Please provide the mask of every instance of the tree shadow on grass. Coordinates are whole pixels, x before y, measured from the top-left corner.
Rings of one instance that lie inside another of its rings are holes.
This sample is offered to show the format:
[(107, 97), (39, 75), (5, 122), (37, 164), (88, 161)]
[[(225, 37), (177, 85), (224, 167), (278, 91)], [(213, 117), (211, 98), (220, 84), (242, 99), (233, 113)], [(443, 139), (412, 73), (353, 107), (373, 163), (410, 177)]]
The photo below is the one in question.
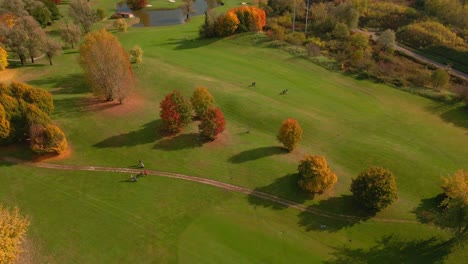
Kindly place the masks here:
[(329, 217), (323, 216), (318, 216), (310, 212), (304, 211), (299, 214), (300, 219), (298, 224), (303, 227), (308, 231), (314, 230), (325, 231), (330, 231), (332, 232), (337, 231), (343, 228), (350, 227), (361, 222), (369, 219), (375, 215), (377, 211), (369, 211), (362, 208), (357, 204), (351, 195), (343, 195), (339, 197), (332, 197), (326, 200), (322, 200), (318, 204), (309, 206), (307, 209), (313, 212), (323, 213), (329, 215)]
[(236, 163), (237, 164), (255, 160), (274, 155), (283, 154), (288, 154), (287, 150), (278, 146), (271, 146), (269, 147), (262, 147), (245, 151), (242, 152), (231, 157), (228, 161), (232, 163)]
[(201, 136), (197, 133), (192, 133), (188, 134), (181, 134), (173, 137), (167, 138), (156, 143), (153, 147), (153, 149), (159, 149), (167, 151), (173, 151), (200, 147), (202, 146), (204, 142), (200, 137)]
[(128, 146), (134, 146), (144, 144), (151, 143), (160, 139), (164, 136), (160, 131), (159, 133), (159, 127), (161, 127), (162, 121), (160, 120), (155, 120), (141, 126), (139, 130), (132, 131), (124, 134), (115, 135), (93, 145), (94, 147), (101, 148), (114, 148)]
[(433, 107), (428, 108), (429, 111), (440, 116), (444, 121), (452, 124), (456, 126), (468, 129), (468, 105), (462, 105), (460, 104), (455, 106), (451, 105), (440, 105)]
[(276, 197), (280, 199), (283, 198), (301, 204), (305, 202), (306, 200), (313, 199), (312, 195), (305, 192), (298, 187), (297, 183), (299, 176), (298, 174), (288, 174), (288, 175), (281, 177), (277, 179), (272, 183), (266, 186), (260, 187), (255, 188), (253, 192), (248, 196), (248, 201), (251, 205), (267, 207), (278, 210), (288, 208), (289, 206), (285, 204), (280, 203), (271, 201), (263, 198), (261, 193), (265, 193)]
[(73, 96), (75, 97), (70, 97), (58, 99), (54, 99), (54, 116), (61, 118), (73, 118), (81, 115), (87, 112), (96, 112), (103, 111), (110, 108), (122, 106), (116, 101), (111, 102), (102, 100), (94, 97), (89, 97)]
[(66, 76), (58, 77), (41, 78), (29, 81), (28, 83), (32, 85), (41, 86), (49, 86), (53, 87), (52, 94), (79, 94), (88, 93), (89, 91), (88, 85), (86, 84), (85, 79), (83, 74), (70, 74)]
[(439, 206), (446, 196), (442, 193), (434, 197), (426, 199), (422, 199), (420, 203), (417, 208), (415, 208), (413, 212), (414, 212), (418, 220), (422, 223), (439, 223), (443, 213), (443, 208)]
[(183, 38), (177, 39), (171, 38), (173, 39), (169, 39), (169, 41), (165, 43), (171, 45), (176, 45), (175, 50), (192, 49), (201, 47), (209, 45), (221, 39), (216, 38), (205, 38), (207, 39), (199, 38)]
[(443, 263), (448, 254), (450, 254), (453, 243), (452, 241), (442, 241), (435, 237), (427, 239), (416, 240), (408, 241), (393, 235), (385, 236), (376, 241), (376, 245), (367, 249), (357, 248), (359, 249), (350, 248), (349, 246), (335, 247), (335, 252), (331, 254), (335, 257), (334, 258), (325, 262), (327, 264), (350, 264), (357, 263), (380, 264), (409, 263), (422, 263), (426, 264)]

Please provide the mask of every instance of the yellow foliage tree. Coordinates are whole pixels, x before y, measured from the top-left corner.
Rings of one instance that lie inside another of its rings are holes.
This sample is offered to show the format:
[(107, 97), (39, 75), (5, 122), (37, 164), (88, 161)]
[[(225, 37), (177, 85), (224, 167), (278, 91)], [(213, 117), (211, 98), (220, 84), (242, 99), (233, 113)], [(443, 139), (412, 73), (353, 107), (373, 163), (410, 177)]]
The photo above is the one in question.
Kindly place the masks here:
[(3, 208), (0, 204), (0, 264), (14, 263), (21, 252), (21, 245), (24, 240), (24, 236), (30, 223), (28, 219), (20, 214), (18, 209), (10, 210)]
[(68, 144), (65, 136), (61, 129), (55, 125), (51, 124), (44, 125), (36, 124), (30, 127), (30, 138), (31, 150), (37, 153), (41, 154), (46, 153), (50, 153), (59, 154), (64, 152), (68, 148)]
[(0, 48), (0, 71), (5, 70), (8, 65), (8, 63), (7, 59), (8, 55), (6, 51), (1, 47)]
[(322, 193), (327, 190), (331, 188), (337, 181), (337, 177), (335, 173), (331, 171), (324, 156), (318, 156), (306, 155), (303, 160), (301, 160), (298, 167), (298, 171), (300, 176), (299, 182), (299, 186), (303, 189), (308, 192), (315, 193)]
[(442, 204), (446, 209), (446, 218), (455, 229), (455, 233), (458, 238), (465, 238), (468, 230), (468, 171), (459, 170), (451, 177), (443, 178), (442, 190), (444, 190), (446, 197), (442, 203)]
[(129, 57), (127, 53), (121, 45), (116, 37), (103, 29), (88, 34), (80, 47), (80, 63), (93, 90), (96, 95), (110, 101), (116, 99), (121, 103), (128, 96), (134, 85), (134, 80)]
[(194, 110), (196, 115), (198, 118), (202, 118), (208, 109), (209, 107), (213, 105), (214, 101), (213, 97), (205, 87), (198, 87), (194, 92), (190, 100), (191, 100), (192, 106)]

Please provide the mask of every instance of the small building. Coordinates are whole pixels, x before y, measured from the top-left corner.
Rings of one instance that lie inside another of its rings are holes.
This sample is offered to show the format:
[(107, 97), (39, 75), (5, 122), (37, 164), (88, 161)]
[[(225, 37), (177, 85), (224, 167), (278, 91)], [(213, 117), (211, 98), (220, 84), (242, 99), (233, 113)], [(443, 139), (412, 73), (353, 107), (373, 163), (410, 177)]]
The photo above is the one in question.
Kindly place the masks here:
[(117, 12), (111, 17), (120, 18), (132, 18), (134, 17), (133, 13), (127, 12)]

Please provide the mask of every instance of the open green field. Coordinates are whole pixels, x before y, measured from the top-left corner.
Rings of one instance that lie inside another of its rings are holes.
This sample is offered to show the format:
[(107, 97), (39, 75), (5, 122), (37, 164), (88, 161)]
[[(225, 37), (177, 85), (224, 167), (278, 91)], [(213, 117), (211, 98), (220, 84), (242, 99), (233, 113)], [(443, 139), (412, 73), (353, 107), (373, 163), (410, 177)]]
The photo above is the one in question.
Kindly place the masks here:
[[(204, 17), (197, 17), (185, 25), (151, 28), (133, 28), (127, 33), (115, 33), (127, 50), (137, 44), (144, 49), (143, 64), (133, 69), (139, 83), (131, 98), (122, 105), (104, 105), (94, 104), (77, 61), (77, 50), (68, 49), (49, 66), (45, 60), (13, 70), (17, 79), (48, 90), (54, 94), (55, 111), (52, 118), (66, 132), (72, 151), (68, 157), (49, 163), (91, 166), (132, 167), (143, 159), (147, 168), (209, 178), (274, 194), (325, 211), (351, 215), (361, 214), (350, 205), (349, 186), (352, 177), (371, 165), (385, 166), (397, 175), (399, 199), (376, 216), (380, 218), (407, 220), (411, 223), (388, 223), (371, 219), (360, 223), (326, 219), (292, 209), (287, 209), (250, 197), (194, 183), (151, 176), (135, 184), (123, 182), (129, 175), (117, 173), (57, 171), (0, 163), (0, 203), (10, 206), (16, 205), (32, 219), (28, 238), (34, 242), (40, 263), (320, 263), (356, 263), (366, 258), (371, 263), (436, 263), (443, 260), (449, 263), (461, 263), (466, 257), (466, 249), (437, 247), (450, 236), (447, 231), (419, 223), (414, 211), (423, 199), (429, 199), (441, 193), (440, 178), (452, 174), (458, 169), (468, 169), (468, 108), (463, 105), (446, 105), (400, 91), (391, 87), (360, 80), (326, 70), (301, 57), (268, 47), (264, 37), (254, 34), (246, 34), (223, 39), (198, 40), (197, 33)], [(159, 103), (167, 93), (177, 89), (189, 97), (197, 86), (207, 86), (227, 119), (227, 129), (214, 143), (199, 142), (195, 122), (179, 135), (169, 138), (160, 133)], [(338, 176), (338, 181), (332, 193), (311, 199), (296, 189), (296, 171), (297, 162), (307, 153), (324, 155)], [(276, 140), (276, 134), (282, 121), (289, 117), (296, 118), (304, 130), (303, 140), (298, 149), (291, 153), (284, 152)], [(28, 151), (2, 149), (2, 155), (31, 159)], [(99, 5), (111, 10), (115, 1), (100, 1)], [(226, 8), (240, 3), (227, 0)], [(278, 95), (284, 89), (289, 89), (288, 95)], [(324, 231), (318, 227), (323, 224), (328, 225)], [(248, 87), (255, 80), (256, 87)]]

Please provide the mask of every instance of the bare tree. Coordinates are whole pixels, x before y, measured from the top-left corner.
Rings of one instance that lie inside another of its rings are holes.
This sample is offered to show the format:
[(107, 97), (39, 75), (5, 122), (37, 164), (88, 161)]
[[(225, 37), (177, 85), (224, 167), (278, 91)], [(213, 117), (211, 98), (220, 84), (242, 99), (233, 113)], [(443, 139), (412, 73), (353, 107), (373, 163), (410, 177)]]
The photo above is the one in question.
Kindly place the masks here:
[(79, 27), (74, 24), (69, 24), (67, 20), (65, 20), (65, 25), (61, 30), (61, 37), (63, 41), (71, 46), (71, 48), (75, 48), (75, 46), (81, 39), (82, 33)]
[(27, 17), (23, 17), (18, 21), (21, 21), (28, 36), (25, 46), (29, 54), (32, 63), (34, 63), (34, 57), (39, 56), (44, 46), (46, 39), (46, 34), (44, 30), (34, 18), (30, 16), (25, 16)]
[(95, 21), (96, 19), (96, 14), (92, 9), (90, 3), (86, 0), (71, 0), (69, 8), (69, 13), (71, 17), (72, 17), (74, 21), (82, 26), (85, 33), (89, 33), (91, 29), (91, 27)]
[(21, 0), (6, 0), (1, 3), (0, 7), (13, 13), (19, 16), (27, 16), (28, 14), (28, 12), (26, 11), (24, 2)]
[(193, 0), (183, 0), (184, 3), (181, 8), (182, 10), (182, 11), (186, 17), (185, 22), (186, 20), (186, 22), (190, 20), (190, 15), (195, 13), (196, 11), (194, 7), (194, 5)]
[(53, 39), (48, 38), (44, 46), (44, 51), (49, 60), (50, 65), (53, 65), (52, 60), (53, 57), (60, 54), (62, 50), (62, 46), (61, 43)]

